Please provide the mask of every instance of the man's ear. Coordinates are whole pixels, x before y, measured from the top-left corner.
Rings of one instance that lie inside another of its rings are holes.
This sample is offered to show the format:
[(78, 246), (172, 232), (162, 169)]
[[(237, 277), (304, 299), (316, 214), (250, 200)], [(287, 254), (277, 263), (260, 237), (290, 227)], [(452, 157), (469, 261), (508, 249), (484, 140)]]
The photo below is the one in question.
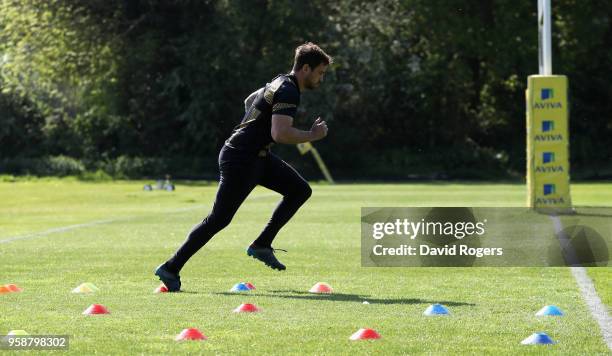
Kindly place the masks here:
[(309, 73), (312, 69), (309, 64), (304, 64), (301, 69), (304, 73)]

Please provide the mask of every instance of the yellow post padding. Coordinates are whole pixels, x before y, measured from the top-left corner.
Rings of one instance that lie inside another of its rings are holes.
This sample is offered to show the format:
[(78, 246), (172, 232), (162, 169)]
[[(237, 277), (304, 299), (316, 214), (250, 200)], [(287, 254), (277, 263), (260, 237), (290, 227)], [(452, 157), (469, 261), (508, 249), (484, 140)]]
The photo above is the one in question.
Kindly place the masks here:
[(532, 208), (563, 212), (571, 212), (569, 161), (569, 141), (568, 118), (569, 109), (568, 100), (568, 81), (566, 76), (558, 75), (547, 76), (533, 75), (528, 77), (528, 88), (526, 93), (527, 105), (527, 166), (528, 206)]

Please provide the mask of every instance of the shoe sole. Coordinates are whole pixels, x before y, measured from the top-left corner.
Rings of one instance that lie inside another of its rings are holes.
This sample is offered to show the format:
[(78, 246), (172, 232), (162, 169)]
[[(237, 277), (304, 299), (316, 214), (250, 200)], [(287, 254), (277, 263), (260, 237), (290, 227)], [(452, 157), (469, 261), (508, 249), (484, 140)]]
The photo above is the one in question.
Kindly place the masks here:
[(258, 261), (262, 262), (267, 266), (274, 270), (282, 271), (287, 269), (285, 268), (287, 267), (282, 268), (274, 266), (256, 257), (255, 254), (254, 254), (247, 252), (247, 255)]
[(155, 274), (164, 285), (168, 288), (168, 292), (180, 292), (180, 287), (179, 285), (179, 289), (171, 289), (171, 288), (167, 286), (170, 286), (168, 285), (176, 282), (173, 280), (168, 279), (164, 278), (156, 269)]
[(160, 281), (168, 288), (168, 292), (174, 293), (182, 291), (180, 289), (176, 290), (169, 288), (168, 285), (169, 283), (162, 278), (161, 276), (157, 275), (158, 276)]

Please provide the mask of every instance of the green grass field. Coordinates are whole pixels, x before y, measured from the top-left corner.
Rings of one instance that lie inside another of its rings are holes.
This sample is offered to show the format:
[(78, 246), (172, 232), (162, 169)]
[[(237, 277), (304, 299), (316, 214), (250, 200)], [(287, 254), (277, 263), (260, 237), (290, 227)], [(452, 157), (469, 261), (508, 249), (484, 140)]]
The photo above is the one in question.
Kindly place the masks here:
[[(71, 335), (69, 354), (181, 354), (200, 353), (223, 354), (441, 354), (445, 353), (532, 354), (552, 353), (579, 355), (610, 354), (568, 268), (362, 268), (360, 261), (360, 207), (369, 206), (524, 206), (525, 186), (518, 184), (393, 184), (315, 185), (312, 198), (276, 238), (275, 247), (290, 250), (277, 256), (289, 269), (281, 274), (246, 256), (244, 250), (264, 225), (280, 196), (259, 187), (244, 204), (231, 224), (189, 261), (182, 273), (184, 294), (152, 294), (159, 283), (152, 273), (154, 268), (173, 253), (191, 227), (207, 214), (216, 191), (216, 184), (178, 184), (176, 192), (144, 192), (140, 181), (88, 183), (70, 179), (10, 180), (0, 183), (0, 240), (22, 235), (28, 237), (0, 244), (0, 284), (16, 283), (24, 292), (0, 295), (0, 335), (17, 328), (33, 334)], [(612, 206), (612, 184), (573, 184), (573, 203), (578, 206)], [(589, 268), (600, 297), (608, 306), (612, 305), (612, 268)], [(548, 346), (522, 346), (519, 341), (540, 330), (548, 333), (559, 344)], [(198, 327), (210, 340), (203, 342), (176, 342), (172, 338), (186, 327)], [(349, 336), (361, 327), (372, 327), (382, 334), (382, 340), (350, 342)], [(533, 313), (546, 304), (556, 304), (567, 313), (561, 318), (536, 318)], [(450, 307), (450, 317), (423, 317), (424, 308), (437, 301)], [(332, 284), (335, 294), (327, 296), (308, 294), (308, 289), (319, 280)], [(109, 307), (111, 315), (89, 317), (80, 314), (93, 302)], [(70, 294), (71, 289), (83, 282), (94, 282), (101, 290), (93, 295)], [(255, 303), (264, 310), (256, 314), (234, 314), (231, 310), (245, 302)], [(239, 281), (250, 281), (258, 288), (246, 294), (227, 293)], [(75, 227), (41, 235), (34, 234), (68, 226)]]

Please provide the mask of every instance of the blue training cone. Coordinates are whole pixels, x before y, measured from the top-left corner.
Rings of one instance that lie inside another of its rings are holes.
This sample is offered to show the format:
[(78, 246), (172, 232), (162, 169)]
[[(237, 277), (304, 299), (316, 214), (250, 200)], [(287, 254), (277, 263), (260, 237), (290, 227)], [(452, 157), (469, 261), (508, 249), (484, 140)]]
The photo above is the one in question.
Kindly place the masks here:
[(533, 333), (532, 335), (522, 341), (521, 344), (526, 345), (548, 344), (555, 344), (556, 342), (551, 339), (546, 333)]
[(241, 292), (250, 291), (250, 288), (244, 283), (236, 283), (238, 284), (234, 285), (230, 291), (233, 292)]
[(536, 316), (563, 316), (564, 314), (561, 310), (561, 309), (556, 306), (552, 305), (549, 305), (545, 306), (536, 313)]
[(440, 315), (449, 315), (450, 313), (448, 309), (442, 305), (440, 304), (432, 304), (425, 310), (423, 314), (427, 316)]

